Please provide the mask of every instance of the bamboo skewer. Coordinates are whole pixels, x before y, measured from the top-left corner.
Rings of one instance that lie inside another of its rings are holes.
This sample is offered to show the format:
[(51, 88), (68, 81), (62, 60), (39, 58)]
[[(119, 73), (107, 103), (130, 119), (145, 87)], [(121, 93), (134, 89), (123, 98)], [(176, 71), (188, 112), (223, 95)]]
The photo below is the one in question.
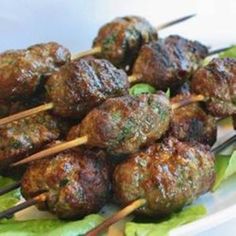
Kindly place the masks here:
[(13, 214), (27, 208), (36, 204), (36, 203), (45, 201), (47, 196), (45, 193), (43, 193), (31, 199), (17, 205), (9, 209), (2, 212), (0, 212), (0, 219), (4, 219), (3, 218), (12, 216)]
[(20, 187), (21, 182), (19, 181), (16, 182), (11, 184), (7, 186), (0, 189), (0, 196), (5, 194), (6, 193), (7, 193), (13, 190), (18, 188), (19, 187)]
[(98, 234), (99, 233), (105, 230), (106, 228), (122, 219), (133, 212), (137, 209), (145, 205), (146, 204), (146, 200), (144, 199), (139, 199), (133, 202), (132, 203), (121, 210), (114, 214), (110, 217), (103, 221), (103, 223), (99, 225), (85, 234), (87, 236), (97, 236)]

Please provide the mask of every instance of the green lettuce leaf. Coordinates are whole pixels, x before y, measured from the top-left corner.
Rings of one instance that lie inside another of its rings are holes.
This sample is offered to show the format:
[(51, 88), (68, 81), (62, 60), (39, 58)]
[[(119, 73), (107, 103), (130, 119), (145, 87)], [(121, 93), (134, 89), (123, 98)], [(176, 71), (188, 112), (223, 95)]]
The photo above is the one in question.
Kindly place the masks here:
[(21, 221), (9, 220), (5, 220), (0, 222), (0, 236), (11, 236), (15, 235), (20, 236), (43, 236), (47, 235), (54, 236), (78, 236), (83, 235), (91, 229), (93, 228), (104, 220), (102, 216), (95, 214), (87, 216), (81, 220), (75, 221), (64, 221), (57, 219), (48, 219)]
[(219, 54), (219, 57), (222, 58), (228, 57), (231, 58), (236, 58), (236, 45), (233, 45), (233, 47)]
[[(10, 207), (14, 206), (20, 199), (20, 193), (19, 189), (17, 189), (1, 196), (0, 197), (0, 211), (2, 211), (8, 209)], [(0, 176), (0, 187), (3, 187), (10, 184), (14, 182), (12, 179)]]
[(140, 83), (133, 85), (129, 90), (129, 94), (132, 96), (136, 96), (142, 94), (152, 94), (156, 92), (156, 89), (152, 86), (148, 84), (144, 83)]
[(125, 235), (128, 236), (158, 236), (156, 235), (166, 236), (170, 230), (176, 227), (193, 221), (198, 219), (202, 217), (207, 214), (206, 208), (202, 205), (196, 205), (185, 209), (178, 213), (172, 215), (169, 220), (164, 221), (160, 223), (142, 223), (144, 224), (130, 222), (126, 224), (125, 231)]
[(216, 158), (216, 166), (215, 164), (216, 172), (216, 178), (212, 191), (215, 191), (220, 185), (224, 180), (236, 173), (236, 151), (234, 151), (232, 155), (217, 155)]

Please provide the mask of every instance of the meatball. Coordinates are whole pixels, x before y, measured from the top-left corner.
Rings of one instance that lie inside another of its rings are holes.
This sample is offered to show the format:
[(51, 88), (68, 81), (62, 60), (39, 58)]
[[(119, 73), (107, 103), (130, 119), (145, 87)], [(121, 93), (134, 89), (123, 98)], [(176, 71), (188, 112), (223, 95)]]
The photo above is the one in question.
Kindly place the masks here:
[(36, 162), (29, 166), (22, 179), (21, 186), (22, 195), (27, 199), (32, 198), (45, 191), (46, 191), (47, 197), (45, 202), (38, 205), (39, 208), (43, 210), (48, 210), (56, 215), (60, 218), (65, 219), (80, 218), (92, 213), (98, 212), (108, 200), (110, 191), (110, 182), (108, 166), (103, 157), (99, 156), (91, 151), (86, 151), (82, 152), (77, 150), (68, 150), (57, 155), (50, 159), (44, 159)]
[(176, 35), (172, 35), (164, 39), (159, 40), (142, 46), (138, 57), (134, 65), (133, 70), (133, 74), (136, 78), (135, 82), (146, 82), (154, 86), (158, 89), (165, 90), (169, 88), (174, 89), (182, 85), (185, 81), (191, 77), (193, 73), (199, 66), (201, 62), (208, 54), (208, 48), (196, 41), (191, 41)]
[(60, 131), (58, 127), (58, 122), (55, 118), (50, 115), (46, 113), (42, 113), (23, 119), (16, 121), (0, 127), (0, 170), (8, 167), (12, 163), (36, 151), (41, 148), (46, 144), (56, 139), (60, 136)]
[(209, 64), (201, 68), (195, 73), (191, 82), (191, 88), (195, 93), (204, 95), (208, 100), (206, 106), (209, 112), (213, 115), (219, 117), (226, 117), (231, 115), (236, 114), (236, 59), (230, 58), (225, 58), (223, 59), (217, 58), (212, 60)]
[(15, 50), (7, 51), (1, 54), (0, 55), (0, 100), (19, 100), (27, 98), (31, 96), (36, 92), (38, 88), (44, 81), (45, 77), (57, 71), (60, 66), (64, 64), (70, 60), (70, 52), (62, 46), (54, 42), (49, 43), (41, 44), (34, 45), (25, 50)]
[(48, 80), (46, 84), (47, 93), (48, 93), (49, 100), (53, 102), (54, 106), (53, 112), (57, 115), (64, 117), (77, 118), (81, 119), (94, 107), (100, 104), (108, 98), (111, 97), (121, 96), (127, 94), (129, 85), (128, 78), (125, 72), (114, 67), (111, 63), (106, 60), (102, 60), (91, 58), (80, 59), (69, 63), (65, 65), (57, 72), (52, 75)]
[(135, 60), (142, 45), (151, 41), (157, 40), (157, 32), (155, 28), (151, 26), (149, 22), (145, 19), (141, 17), (135, 16), (127, 16), (123, 17), (117, 18), (105, 25), (99, 30), (98, 34), (93, 43), (93, 47), (100, 47), (101, 49), (100, 57), (107, 59), (113, 63), (117, 67), (129, 69), (133, 64), (134, 60)]
[[(206, 113), (201, 107), (199, 103), (192, 103), (192, 104), (178, 108), (173, 110), (170, 124), (170, 128), (168, 134), (176, 138), (181, 141), (190, 141), (188, 142), (196, 141), (203, 144), (207, 144), (211, 146), (215, 143), (217, 136), (217, 126), (216, 119), (212, 116)], [(170, 102), (176, 103), (181, 100), (182, 100), (189, 95), (178, 95), (172, 98)]]
[(141, 95), (136, 97), (126, 96), (106, 100), (103, 104), (98, 107), (93, 109), (82, 121), (78, 126), (73, 127), (69, 133), (68, 138), (69, 140), (86, 135), (88, 138), (87, 146), (93, 146), (106, 149), (110, 154), (117, 155), (132, 153), (138, 151), (140, 147), (150, 144), (161, 137), (166, 131), (169, 125), (171, 108), (168, 99), (162, 91), (158, 94)]
[(161, 143), (152, 145), (147, 150), (131, 155), (129, 159), (116, 166), (113, 176), (113, 183), (114, 193), (117, 200), (121, 205), (127, 205), (133, 201), (141, 198), (146, 199), (147, 203), (142, 207), (138, 209), (136, 213), (142, 215), (154, 217), (164, 216), (181, 209), (185, 205), (190, 203), (200, 195), (210, 190), (215, 180), (215, 172), (214, 157), (207, 147), (196, 143), (187, 143), (181, 142), (173, 138), (171, 138)]

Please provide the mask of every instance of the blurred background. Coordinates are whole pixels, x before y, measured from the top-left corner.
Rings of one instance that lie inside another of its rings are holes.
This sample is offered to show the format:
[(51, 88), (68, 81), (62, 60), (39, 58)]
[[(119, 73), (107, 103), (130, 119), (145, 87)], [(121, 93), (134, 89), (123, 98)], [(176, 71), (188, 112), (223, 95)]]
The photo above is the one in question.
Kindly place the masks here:
[(234, 31), (236, 19), (236, 0), (180, 0), (176, 1), (170, 0), (92, 0), (11, 0), (0, 0), (0, 30), (1, 34), (0, 41), (0, 51), (12, 48), (23, 48), (38, 42), (57, 41), (75, 52), (90, 48), (93, 38), (95, 37), (100, 26), (116, 17), (131, 14), (136, 14), (147, 18), (154, 26), (164, 22), (189, 14), (196, 13), (196, 17), (186, 22), (162, 31), (159, 36), (163, 37), (170, 34), (179, 34), (191, 39), (196, 39), (214, 48), (225, 46), (236, 42), (236, 36)]

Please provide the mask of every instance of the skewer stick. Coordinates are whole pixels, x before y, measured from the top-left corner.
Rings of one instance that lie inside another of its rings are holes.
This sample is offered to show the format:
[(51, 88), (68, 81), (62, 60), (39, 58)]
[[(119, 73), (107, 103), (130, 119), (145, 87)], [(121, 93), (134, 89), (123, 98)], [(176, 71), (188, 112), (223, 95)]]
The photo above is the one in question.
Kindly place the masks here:
[[(144, 204), (145, 206), (146, 200), (144, 199), (139, 199), (129, 205), (116, 213), (102, 222), (101, 224), (97, 226), (93, 229), (89, 231), (86, 235), (87, 236), (96, 236), (103, 231), (113, 224), (117, 222), (127, 216), (140, 207), (142, 207)], [(227, 140), (211, 150), (212, 152), (217, 153), (224, 149), (225, 148), (230, 145), (235, 141), (236, 141), (236, 135), (234, 135), (234, 136)]]
[(8, 217), (14, 214), (15, 213), (27, 208), (36, 204), (36, 203), (45, 201), (47, 196), (45, 193), (43, 193), (31, 199), (17, 205), (2, 212), (0, 212), (0, 219)]
[(196, 14), (192, 14), (184, 17), (178, 18), (180, 19), (172, 20), (172, 21), (161, 24), (157, 27), (157, 31), (159, 31), (166, 28), (179, 23), (187, 20), (191, 18), (196, 16)]
[(90, 55), (93, 55), (101, 53), (102, 49), (101, 47), (93, 47), (95, 48), (89, 49), (89, 50), (78, 53), (76, 53), (71, 56), (71, 60), (79, 59), (79, 58)]
[(12, 164), (11, 166), (16, 166), (28, 163), (29, 162), (38, 160), (49, 156), (63, 151), (80, 145), (85, 144), (87, 143), (88, 139), (88, 137), (86, 136), (82, 136), (71, 141), (65, 142), (54, 146), (45, 150), (39, 152), (30, 156), (29, 157), (17, 162)]
[(230, 138), (225, 141), (217, 146), (211, 149), (213, 150), (210, 150), (214, 153), (217, 153), (221, 151), (235, 142), (236, 142), (236, 134), (234, 135)]
[(99, 225), (93, 229), (86, 233), (86, 236), (96, 236), (107, 228), (111, 225), (117, 222), (125, 217), (131, 213), (135, 210), (145, 205), (146, 204), (146, 200), (144, 199), (138, 199), (127, 206), (121, 210), (105, 220)]
[(0, 189), (0, 196), (6, 193), (18, 188), (19, 187), (20, 187), (21, 182), (19, 181), (16, 182), (11, 184), (7, 186)]
[(209, 56), (210, 56), (223, 52), (232, 48), (234, 47), (232, 46), (228, 46), (230, 47), (226, 47), (214, 50), (209, 52), (208, 55)]
[(41, 112), (52, 109), (53, 107), (53, 103), (46, 103), (48, 104), (41, 105), (37, 107), (31, 109), (25, 110), (27, 111), (20, 112), (16, 114), (9, 116), (5, 118), (0, 119), (0, 126), (5, 124), (10, 123), (17, 120), (30, 116), (31, 116), (40, 112)]

